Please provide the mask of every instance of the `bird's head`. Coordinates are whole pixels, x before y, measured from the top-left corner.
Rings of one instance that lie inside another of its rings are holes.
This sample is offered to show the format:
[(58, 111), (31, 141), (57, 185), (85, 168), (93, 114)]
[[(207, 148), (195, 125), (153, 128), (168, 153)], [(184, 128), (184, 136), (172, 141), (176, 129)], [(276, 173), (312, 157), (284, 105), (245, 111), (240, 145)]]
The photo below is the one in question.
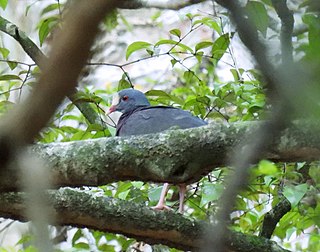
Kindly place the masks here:
[(144, 94), (140, 91), (129, 88), (130, 89), (124, 89), (114, 94), (111, 106), (108, 111), (107, 114), (109, 114), (115, 111), (118, 111), (124, 113), (130, 112), (140, 106), (146, 106), (150, 105), (149, 101), (148, 100)]

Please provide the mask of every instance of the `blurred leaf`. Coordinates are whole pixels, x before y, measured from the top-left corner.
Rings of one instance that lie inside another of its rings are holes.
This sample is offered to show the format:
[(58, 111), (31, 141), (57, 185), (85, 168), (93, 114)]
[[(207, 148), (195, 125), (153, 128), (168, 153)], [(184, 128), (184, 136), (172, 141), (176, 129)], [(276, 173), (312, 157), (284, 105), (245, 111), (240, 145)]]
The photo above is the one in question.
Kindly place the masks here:
[(171, 32), (170, 33), (173, 35), (177, 36), (179, 39), (181, 36), (181, 31), (178, 29), (173, 29), (169, 31)]
[(232, 38), (234, 34), (235, 33), (230, 33), (232, 34), (225, 34), (221, 35), (218, 39), (214, 41), (214, 43), (212, 47), (212, 56), (215, 62), (218, 62), (224, 54), (229, 46), (230, 42), (230, 38)]
[(119, 185), (115, 194), (115, 197), (119, 197), (120, 194), (120, 198), (121, 197), (125, 196), (126, 197), (129, 192), (129, 190), (132, 186), (133, 185), (129, 182), (123, 182), (119, 183)]
[(40, 15), (42, 16), (43, 15), (50, 12), (55, 10), (59, 10), (59, 6), (61, 6), (61, 4), (59, 3), (55, 3), (51, 4), (46, 7), (42, 10)]
[(184, 79), (185, 79), (186, 83), (191, 83), (194, 77), (194, 72), (189, 70), (187, 71), (185, 71), (183, 75)]
[(38, 34), (40, 43), (40, 46), (42, 46), (45, 40), (48, 36), (49, 34), (57, 23), (58, 22), (58, 18), (57, 16), (53, 16), (48, 18), (47, 18), (41, 21), (40, 21)]
[(4, 10), (5, 10), (7, 6), (8, 0), (0, 0), (0, 7)]
[(108, 13), (108, 14), (105, 18), (104, 23), (108, 31), (110, 31), (117, 27), (118, 23), (118, 11), (117, 9), (113, 9), (112, 11)]
[(17, 67), (18, 63), (13, 61), (7, 61), (7, 63), (10, 69), (13, 70)]
[(157, 42), (154, 46), (157, 47), (161, 45), (174, 45), (181, 48), (182, 49), (186, 51), (188, 51), (192, 53), (193, 53), (193, 50), (191, 48), (184, 44), (183, 43), (172, 40), (164, 39), (165, 40), (161, 40)]
[(77, 251), (81, 252), (82, 251), (78, 249), (82, 249), (83, 249), (83, 252), (88, 251), (90, 248), (88, 244), (84, 242), (81, 242), (74, 244), (74, 247), (75, 249), (76, 247)]
[(269, 18), (265, 6), (261, 2), (253, 1), (248, 1), (247, 5), (246, 6), (246, 10), (250, 19), (251, 19), (251, 23), (255, 25), (257, 29), (258, 30), (262, 33), (264, 37), (266, 36), (266, 32), (267, 32)]
[(195, 48), (195, 52), (196, 52), (201, 49), (209, 47), (213, 45), (213, 42), (209, 41), (201, 41), (203, 42), (198, 42), (200, 43), (196, 44)]
[(136, 41), (138, 42), (134, 42), (128, 46), (126, 53), (126, 60), (128, 60), (128, 59), (132, 53), (133, 53), (139, 50), (144, 49), (149, 49), (152, 44), (151, 44), (147, 42), (141, 41)]
[(220, 35), (222, 34), (222, 31), (220, 25), (210, 17), (205, 17), (199, 20), (194, 21), (193, 24), (194, 25), (199, 24), (203, 24), (214, 30)]
[(144, 95), (149, 96), (157, 96), (168, 97), (169, 99), (170, 95), (164, 91), (160, 90), (150, 90), (144, 93), (146, 94)]
[(157, 202), (159, 200), (161, 192), (163, 188), (163, 186), (157, 186), (159, 187), (152, 188), (152, 189), (148, 191), (148, 196), (149, 200), (153, 202)]
[(134, 181), (130, 183), (136, 188), (140, 189), (144, 184), (144, 182), (138, 181)]
[(123, 75), (121, 80), (119, 81), (117, 91), (124, 90), (122, 89), (132, 88), (131, 84), (126, 80), (126, 77), (127, 76)]
[(19, 76), (15, 75), (8, 74), (6, 75), (1, 75), (0, 77), (0, 81), (15, 80), (21, 80), (21, 78)]
[(103, 245), (98, 246), (99, 251), (111, 252), (115, 252), (116, 250), (114, 245), (105, 244), (101, 244)]
[(82, 234), (81, 229), (78, 229), (74, 235), (72, 239), (72, 245), (74, 246), (77, 240), (81, 238), (82, 236)]
[(26, 244), (31, 242), (35, 239), (34, 238), (32, 235), (25, 234), (25, 236), (24, 234), (16, 244), (17, 245)]
[(286, 186), (284, 189), (283, 194), (291, 204), (292, 207), (295, 207), (300, 201), (308, 190), (308, 185), (306, 184), (300, 184), (296, 186)]
[(0, 49), (0, 53), (1, 53), (4, 59), (6, 59), (8, 56), (10, 52), (10, 50), (6, 48), (1, 47)]
[(173, 68), (174, 66), (178, 61), (176, 59), (171, 59), (170, 61)]
[(222, 193), (224, 188), (222, 184), (217, 184), (209, 182), (207, 182), (203, 184), (203, 189), (201, 197), (200, 207), (202, 207), (210, 202), (215, 201), (219, 199)]
[(278, 172), (278, 168), (277, 167), (274, 163), (267, 160), (262, 160), (259, 162), (258, 169), (259, 174), (268, 175), (273, 175), (277, 173)]

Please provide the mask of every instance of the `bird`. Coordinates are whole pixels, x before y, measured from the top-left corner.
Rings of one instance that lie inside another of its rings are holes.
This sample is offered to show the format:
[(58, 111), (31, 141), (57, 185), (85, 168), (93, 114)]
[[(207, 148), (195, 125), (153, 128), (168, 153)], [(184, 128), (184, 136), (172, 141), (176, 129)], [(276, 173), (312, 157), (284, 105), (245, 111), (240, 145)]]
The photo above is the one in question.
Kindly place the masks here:
[[(138, 90), (131, 88), (123, 89), (113, 95), (112, 103), (107, 113), (108, 115), (116, 111), (118, 111), (122, 113), (116, 126), (116, 136), (129, 136), (156, 133), (171, 129), (177, 129), (175, 128), (183, 129), (203, 126), (207, 125), (207, 122), (193, 115), (187, 111), (169, 106), (151, 106), (150, 103), (144, 93)], [(151, 208), (158, 210), (171, 209), (166, 204), (166, 195), (169, 188), (169, 184), (165, 183), (161, 192), (160, 198), (157, 204)], [(179, 212), (184, 213), (184, 199), (186, 192), (186, 184), (179, 184)]]

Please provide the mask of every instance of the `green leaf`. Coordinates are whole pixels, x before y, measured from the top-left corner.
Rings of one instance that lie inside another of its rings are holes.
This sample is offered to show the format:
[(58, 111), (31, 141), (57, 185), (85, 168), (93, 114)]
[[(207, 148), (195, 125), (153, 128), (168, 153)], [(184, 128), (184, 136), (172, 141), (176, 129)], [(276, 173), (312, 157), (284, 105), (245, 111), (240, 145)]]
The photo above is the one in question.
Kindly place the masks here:
[(54, 3), (52, 4), (51, 4), (44, 8), (41, 13), (41, 16), (52, 11), (57, 10), (59, 9), (59, 5), (60, 5), (62, 4)]
[(20, 77), (16, 75), (12, 75), (8, 74), (9, 75), (1, 75), (0, 77), (0, 81), (15, 80), (21, 80), (21, 79)]
[(292, 207), (295, 207), (300, 201), (308, 190), (308, 184), (304, 183), (306, 184), (302, 184), (295, 186), (288, 186), (284, 188), (283, 194), (291, 204)]
[(15, 244), (17, 245), (26, 244), (32, 242), (34, 239), (35, 238), (31, 235), (26, 234), (22, 236), (20, 240)]
[(179, 61), (175, 59), (171, 59), (171, 64), (173, 68), (174, 66), (174, 65)]
[(141, 41), (136, 41), (138, 42), (134, 42), (128, 46), (126, 53), (126, 60), (128, 60), (128, 59), (132, 53), (142, 49), (150, 49), (149, 47), (153, 44), (151, 44), (147, 42)]
[(52, 17), (50, 17), (41, 21), (39, 27), (39, 31), (38, 33), (40, 44), (41, 47), (43, 43), (53, 28), (57, 23), (58, 21), (58, 17), (56, 16)]
[(150, 49), (146, 49), (147, 53), (151, 56), (155, 55), (154, 54), (154, 51)]
[(266, 36), (266, 32), (268, 27), (268, 23), (269, 19), (265, 5), (260, 2), (254, 1), (249, 1), (246, 6), (246, 10), (250, 20), (251, 18), (251, 23), (255, 24), (257, 29), (258, 30), (262, 33), (264, 37)]
[(2, 55), (5, 60), (8, 56), (10, 52), (7, 48), (0, 48), (0, 52)]
[(82, 235), (81, 229), (78, 229), (74, 235), (72, 239), (72, 245), (74, 246), (78, 239), (79, 239), (83, 236)]
[(145, 94), (146, 96), (150, 96), (165, 97), (170, 97), (170, 95), (164, 91), (160, 90), (150, 90), (146, 92)]
[(130, 191), (131, 190), (126, 190), (126, 191), (118, 193), (118, 198), (124, 200), (126, 199)]
[(184, 79), (185, 79), (186, 83), (191, 83), (193, 78), (194, 78), (194, 73), (195, 72), (191, 71), (187, 70), (189, 71), (185, 71), (183, 75)]
[(170, 33), (173, 35), (177, 36), (179, 39), (181, 36), (181, 31), (178, 29), (173, 29), (169, 31), (171, 32)]
[(118, 197), (122, 199), (125, 199), (128, 194), (129, 193), (132, 186), (133, 185), (129, 182), (120, 182), (116, 192), (115, 197)]
[(136, 188), (140, 189), (144, 184), (144, 182), (138, 181), (134, 181), (130, 183)]
[(267, 160), (261, 160), (259, 163), (258, 168), (258, 172), (259, 174), (268, 175), (272, 175), (277, 173), (278, 172), (278, 168), (277, 167), (274, 163)]
[(7, 63), (10, 69), (13, 70), (17, 67), (18, 63), (13, 61), (8, 61)]
[(232, 38), (234, 34), (234, 33), (229, 34), (229, 33), (221, 35), (217, 40), (216, 39), (212, 47), (212, 56), (216, 63), (219, 61), (226, 51), (230, 43), (230, 38)]
[(113, 252), (116, 251), (115, 247), (116, 246), (107, 244), (103, 244), (98, 247), (99, 251)]
[(196, 52), (201, 49), (209, 47), (213, 45), (213, 42), (209, 41), (203, 41), (199, 43), (195, 46), (195, 52)]
[(0, 0), (0, 7), (4, 10), (5, 10), (7, 6), (8, 0)]
[(117, 27), (118, 23), (118, 15), (119, 13), (117, 9), (113, 9), (105, 18), (104, 20), (104, 24), (106, 27), (107, 31), (110, 31)]
[(201, 196), (200, 207), (202, 207), (210, 202), (215, 201), (219, 199), (222, 193), (224, 188), (222, 184), (216, 184), (208, 182), (205, 182), (203, 187), (203, 191)]
[(174, 45), (181, 48), (186, 51), (188, 51), (192, 53), (193, 53), (193, 50), (191, 48), (184, 44), (180, 42), (172, 40), (164, 39), (165, 40), (161, 40), (157, 42), (154, 46), (157, 47), (161, 45)]
[(216, 21), (212, 20), (213, 19), (209, 17), (205, 17), (199, 20), (194, 21), (193, 24), (194, 25), (199, 24), (203, 24), (210, 28), (214, 29), (220, 36), (222, 34), (222, 30), (220, 26)]
[(126, 76), (127, 75), (123, 74), (122, 79), (119, 81), (117, 91), (124, 90), (122, 89), (132, 88), (132, 86), (126, 79), (125, 80)]
[(155, 188), (152, 188), (152, 189), (148, 191), (148, 196), (149, 200), (153, 202), (157, 202), (159, 200), (160, 196), (163, 186), (159, 186)]

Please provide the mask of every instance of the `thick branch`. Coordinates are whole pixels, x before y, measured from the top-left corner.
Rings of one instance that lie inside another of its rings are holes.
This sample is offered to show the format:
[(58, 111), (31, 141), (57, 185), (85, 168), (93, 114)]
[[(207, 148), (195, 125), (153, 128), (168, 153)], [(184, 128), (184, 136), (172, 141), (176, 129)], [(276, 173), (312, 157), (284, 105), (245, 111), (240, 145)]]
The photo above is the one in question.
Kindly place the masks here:
[[(175, 130), (155, 134), (132, 137), (122, 137), (104, 138), (64, 143), (40, 144), (32, 146), (30, 150), (41, 157), (52, 166), (51, 177), (55, 186), (73, 186), (86, 185), (97, 186), (120, 180), (133, 180), (176, 183), (197, 181), (206, 174), (217, 167), (227, 166), (229, 157), (235, 154), (231, 151), (241, 140), (250, 138), (252, 134), (261, 124), (256, 122), (249, 123), (237, 123), (229, 125), (217, 123), (205, 127), (183, 130)], [(272, 140), (268, 150), (260, 157), (279, 162), (287, 162), (320, 160), (320, 136), (317, 124), (295, 123), (289, 128), (283, 131), (280, 138)], [(20, 181), (12, 171), (3, 173), (0, 183), (0, 191), (17, 190)]]
[[(214, 228), (203, 222), (193, 221), (188, 219), (180, 214), (176, 214), (172, 212), (155, 211), (141, 204), (129, 202), (107, 197), (94, 195), (91, 193), (79, 190), (67, 188), (63, 188), (56, 191), (49, 191), (49, 197), (53, 207), (51, 214), (55, 216), (56, 224), (61, 225), (69, 225), (77, 227), (87, 227), (97, 230), (115, 233), (120, 233), (133, 238), (144, 241), (150, 244), (156, 244), (160, 243), (184, 250), (197, 250), (204, 244), (203, 231), (209, 228)], [(262, 251), (260, 252), (287, 251), (280, 247), (274, 242), (264, 238), (235, 232), (229, 232), (226, 246), (233, 251)], [(0, 215), (4, 217), (20, 220), (25, 220), (25, 200), (27, 196), (23, 193), (4, 193), (0, 195)]]
[(122, 1), (121, 6), (120, 4), (119, 8), (128, 9), (150, 8), (165, 9), (167, 9), (178, 10), (188, 6), (206, 1), (207, 0), (172, 0), (168, 1), (158, 0), (137, 0), (131, 1), (133, 0), (128, 0), (126, 1)]

